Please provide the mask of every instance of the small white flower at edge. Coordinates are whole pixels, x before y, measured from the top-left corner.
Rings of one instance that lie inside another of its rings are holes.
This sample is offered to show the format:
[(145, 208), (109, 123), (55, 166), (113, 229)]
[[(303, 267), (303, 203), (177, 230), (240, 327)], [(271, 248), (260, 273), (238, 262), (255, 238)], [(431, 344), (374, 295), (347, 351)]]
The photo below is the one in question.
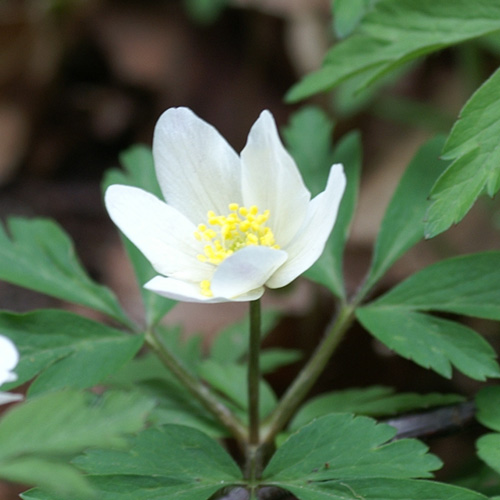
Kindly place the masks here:
[(156, 173), (166, 203), (142, 189), (121, 185), (110, 185), (105, 194), (106, 207), (113, 221), (147, 258), (159, 274), (144, 285), (147, 289), (176, 300), (207, 303), (257, 300), (264, 292), (264, 287), (279, 288), (288, 284), (310, 267), (319, 258), (334, 225), (346, 182), (342, 165), (336, 164), (331, 167), (325, 190), (312, 199), (292, 158), (281, 143), (273, 117), (269, 111), (262, 112), (250, 131), (246, 145), (239, 156), (216, 129), (185, 108), (172, 108), (163, 113), (154, 130), (153, 151)]
[[(5, 383), (17, 380), (17, 376), (13, 371), (19, 360), (19, 355), (15, 346), (11, 340), (4, 336), (0, 335), (0, 387)], [(4, 392), (0, 392), (0, 404), (4, 404), (20, 400), (24, 397), (19, 394), (15, 394)]]

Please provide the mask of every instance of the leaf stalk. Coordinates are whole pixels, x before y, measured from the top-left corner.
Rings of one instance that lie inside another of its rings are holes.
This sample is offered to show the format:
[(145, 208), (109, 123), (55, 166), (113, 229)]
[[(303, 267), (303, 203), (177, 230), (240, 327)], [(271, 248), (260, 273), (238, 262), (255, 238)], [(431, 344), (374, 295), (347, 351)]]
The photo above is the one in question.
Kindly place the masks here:
[(179, 361), (166, 345), (158, 334), (153, 328), (146, 332), (146, 341), (151, 348), (157, 355), (161, 361), (178, 379), (191, 393), (197, 399), (202, 403), (204, 407), (218, 419), (229, 431), (243, 448), (248, 440), (248, 432), (246, 426), (235, 416), (231, 410), (218, 399), (209, 388), (189, 372)]

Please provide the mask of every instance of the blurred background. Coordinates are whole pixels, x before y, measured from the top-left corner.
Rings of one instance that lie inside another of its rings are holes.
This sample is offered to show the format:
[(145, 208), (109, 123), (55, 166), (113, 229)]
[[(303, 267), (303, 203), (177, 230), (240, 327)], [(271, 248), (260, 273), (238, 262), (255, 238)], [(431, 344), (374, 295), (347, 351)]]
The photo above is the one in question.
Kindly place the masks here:
[[(318, 68), (328, 47), (335, 41), (330, 0), (0, 0), (0, 216), (54, 217), (74, 239), (78, 255), (93, 277), (113, 288), (128, 311), (136, 318), (141, 318), (140, 298), (116, 231), (106, 215), (99, 186), (105, 169), (119, 165), (119, 153), (134, 143), (151, 144), (154, 125), (161, 112), (172, 106), (187, 106), (218, 129), (238, 152), (244, 146), (248, 131), (262, 109), (270, 109), (281, 127), (302, 104), (286, 105), (283, 95), (304, 75)], [(333, 140), (356, 128), (362, 131), (364, 153), (362, 186), (358, 210), (346, 256), (346, 277), (351, 291), (359, 284), (370, 258), (372, 246), (382, 215), (398, 179), (420, 144), (435, 133), (447, 133), (467, 98), (497, 64), (500, 52), (498, 40), (492, 39), (441, 52), (400, 71), (369, 92), (353, 98), (347, 84), (331, 94), (316, 96), (307, 103), (319, 106), (337, 121)], [(471, 396), (477, 387), (463, 376), (447, 381), (393, 355), (357, 328), (343, 344), (316, 391), (381, 383), (403, 390), (458, 392)], [(384, 286), (389, 287), (417, 269), (445, 256), (499, 247), (500, 206), (497, 201), (482, 199), (459, 226), (411, 251), (385, 278)], [(283, 309), (284, 317), (268, 342), (312, 351), (334, 306), (327, 292), (299, 279), (289, 290), (267, 296), (268, 306)], [(185, 324), (186, 334), (203, 333), (208, 341), (220, 327), (243, 315), (242, 305), (198, 306), (179, 304), (168, 317), (168, 322)], [(0, 283), (0, 308), (21, 311), (42, 307), (73, 307), (25, 290)], [(271, 380), (280, 393), (299, 365), (275, 374)], [(479, 322), (472, 326), (496, 339), (497, 326)], [(15, 488), (0, 485), (0, 498), (17, 498)], [(446, 437), (434, 445), (446, 451)], [(469, 451), (472, 441), (464, 439), (464, 448)]]

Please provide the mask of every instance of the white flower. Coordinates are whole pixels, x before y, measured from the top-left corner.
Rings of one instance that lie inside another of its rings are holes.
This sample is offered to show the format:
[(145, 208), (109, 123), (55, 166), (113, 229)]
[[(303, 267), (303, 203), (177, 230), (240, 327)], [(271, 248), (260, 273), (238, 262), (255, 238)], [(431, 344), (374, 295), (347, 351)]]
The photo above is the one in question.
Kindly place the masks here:
[[(17, 380), (17, 376), (13, 371), (19, 360), (19, 356), (16, 348), (12, 341), (6, 337), (0, 335), (0, 386), (7, 382), (11, 382)], [(3, 392), (0, 392), (0, 404), (5, 404), (22, 399), (22, 395)]]
[(147, 258), (159, 274), (144, 286), (161, 295), (178, 300), (208, 303), (231, 301), (248, 301), (260, 298), (264, 292), (264, 287), (277, 288), (285, 286), (311, 266), (320, 256), (334, 224), (346, 183), (342, 165), (336, 164), (331, 167), (326, 189), (312, 200), (294, 161), (281, 143), (273, 117), (267, 110), (263, 112), (253, 126), (241, 155), (237, 154), (215, 128), (203, 121), (187, 108), (170, 108), (160, 117), (154, 133), (153, 152), (157, 177), (166, 202), (138, 188), (121, 185), (110, 186), (105, 195), (106, 207), (113, 221)]

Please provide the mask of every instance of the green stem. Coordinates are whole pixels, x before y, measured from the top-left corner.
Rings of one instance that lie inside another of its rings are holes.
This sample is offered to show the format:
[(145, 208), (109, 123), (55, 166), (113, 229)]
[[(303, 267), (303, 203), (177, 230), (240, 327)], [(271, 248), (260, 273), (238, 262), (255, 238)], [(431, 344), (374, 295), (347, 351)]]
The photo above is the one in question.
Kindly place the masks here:
[(273, 441), (277, 434), (281, 431), (321, 374), (334, 351), (340, 342), (344, 334), (354, 319), (354, 306), (344, 304), (333, 322), (327, 327), (325, 336), (323, 340), (318, 346), (306, 365), (303, 368), (281, 399), (278, 405), (265, 423), (262, 429), (263, 433), (262, 441), (269, 444)]
[(250, 301), (250, 327), (249, 346), (248, 369), (248, 397), (249, 419), (249, 443), (256, 446), (259, 442), (259, 396), (260, 374), (260, 366), (259, 362), (261, 335), (261, 307), (260, 300)]
[(151, 348), (155, 351), (161, 361), (196, 398), (202, 403), (204, 407), (216, 417), (231, 433), (241, 446), (244, 446), (248, 439), (247, 430), (244, 424), (232, 413), (230, 409), (219, 401), (214, 395), (208, 387), (186, 370), (164, 343), (156, 331), (151, 330), (146, 333), (146, 341)]
[(249, 424), (249, 438), (246, 450), (246, 468), (245, 475), (252, 485), (258, 478), (260, 474), (261, 464), (260, 435), (259, 402), (260, 370), (260, 353), (261, 331), (261, 305), (260, 300), (250, 301), (250, 320), (249, 343), (248, 368), (248, 402)]

